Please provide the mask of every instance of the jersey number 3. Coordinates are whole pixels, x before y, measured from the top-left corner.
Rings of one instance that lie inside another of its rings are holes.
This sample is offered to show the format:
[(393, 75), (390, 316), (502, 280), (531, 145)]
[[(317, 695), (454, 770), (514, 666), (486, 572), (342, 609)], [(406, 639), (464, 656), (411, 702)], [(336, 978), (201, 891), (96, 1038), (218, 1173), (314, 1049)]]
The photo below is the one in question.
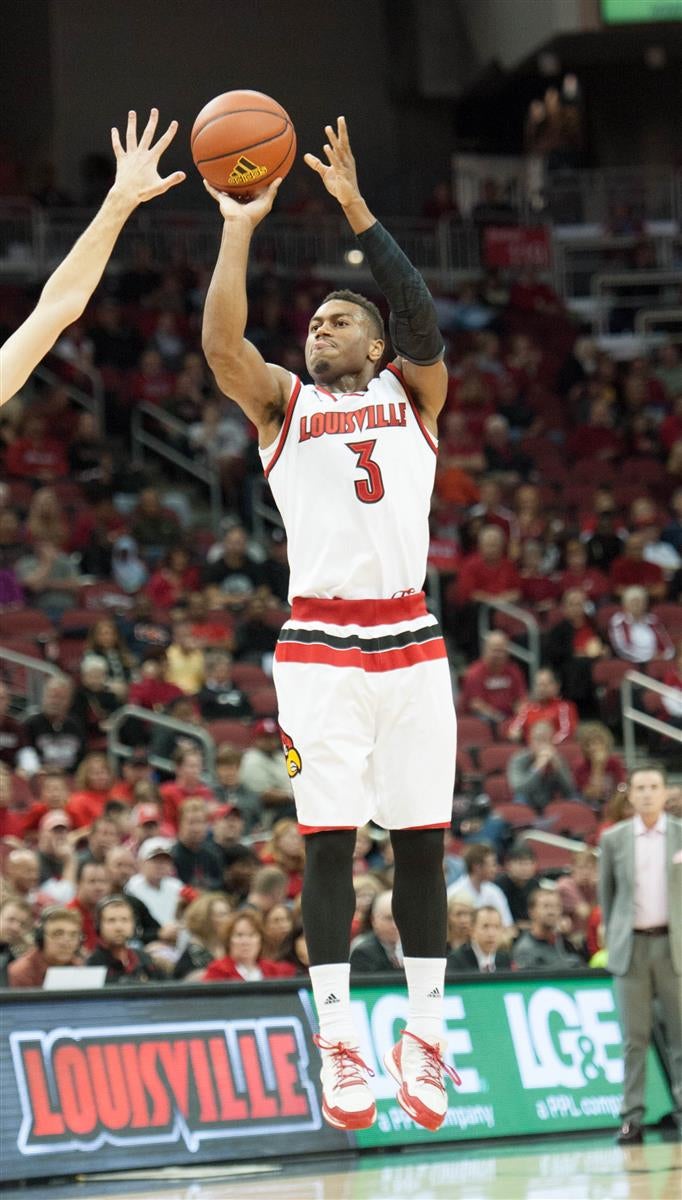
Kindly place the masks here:
[(357, 457), (357, 466), (367, 472), (368, 479), (355, 480), (355, 492), (360, 501), (367, 504), (374, 504), (381, 500), (385, 494), (385, 490), (380, 466), (371, 456), (376, 444), (376, 440), (368, 440), (361, 442), (347, 443), (348, 447)]

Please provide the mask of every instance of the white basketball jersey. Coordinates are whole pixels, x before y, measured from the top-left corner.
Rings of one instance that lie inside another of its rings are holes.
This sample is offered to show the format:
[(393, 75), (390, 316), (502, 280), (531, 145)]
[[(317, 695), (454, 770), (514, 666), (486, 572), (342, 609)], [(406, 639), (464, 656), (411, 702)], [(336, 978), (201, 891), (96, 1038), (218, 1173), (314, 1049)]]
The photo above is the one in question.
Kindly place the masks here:
[(313, 384), (303, 385), (295, 376), (283, 426), (275, 443), (260, 450), (262, 464), (287, 532), (290, 569), (290, 596), (350, 599), (383, 599), (423, 588), (429, 541), (428, 520), (435, 473), (437, 445), (426, 428), (397, 368), (392, 364), (371, 381), (365, 391), (337, 395)]

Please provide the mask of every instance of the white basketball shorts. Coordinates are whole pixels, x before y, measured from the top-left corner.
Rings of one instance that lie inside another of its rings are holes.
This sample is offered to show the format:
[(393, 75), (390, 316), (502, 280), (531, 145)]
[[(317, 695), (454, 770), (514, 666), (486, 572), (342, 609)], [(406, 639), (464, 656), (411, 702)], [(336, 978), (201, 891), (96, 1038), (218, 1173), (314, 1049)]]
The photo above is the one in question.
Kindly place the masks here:
[(294, 598), (291, 617), (283, 626), (275, 654), (273, 676), (278, 698), (281, 736), (294, 793), (301, 832), (358, 827), (371, 820), (387, 829), (443, 827), (450, 825), (456, 760), (456, 723), (448, 661), (438, 623), (426, 608), (423, 593), (384, 600)]

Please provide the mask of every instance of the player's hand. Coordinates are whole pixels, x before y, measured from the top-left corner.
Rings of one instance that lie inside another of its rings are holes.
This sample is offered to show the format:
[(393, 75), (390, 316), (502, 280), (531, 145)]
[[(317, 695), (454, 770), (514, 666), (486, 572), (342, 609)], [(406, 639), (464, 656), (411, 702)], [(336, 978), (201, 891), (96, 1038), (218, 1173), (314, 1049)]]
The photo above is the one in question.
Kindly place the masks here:
[(138, 142), (137, 135), (137, 116), (134, 110), (129, 111), (126, 133), (126, 142), (124, 150), (117, 127), (112, 128), (111, 135), (116, 164), (116, 176), (112, 191), (125, 199), (133, 207), (165, 192), (183, 181), (185, 177), (184, 171), (177, 171), (166, 177), (161, 176), (158, 169), (159, 159), (175, 136), (179, 124), (174, 119), (155, 145), (151, 144), (155, 133), (159, 115), (158, 109), (152, 108), (145, 128)]
[(222, 217), (226, 221), (243, 223), (253, 229), (258, 225), (271, 210), (278, 190), (282, 180), (278, 178), (274, 180), (264, 189), (260, 191), (250, 199), (241, 201), (236, 199), (232, 196), (215, 188), (204, 179), (204, 185), (207, 191), (217, 201)]
[(324, 126), (328, 141), (323, 148), (329, 164), (323, 163), (320, 159), (309, 153), (304, 154), (304, 160), (309, 167), (320, 175), (327, 190), (344, 209), (361, 198), (357, 177), (356, 164), (351, 150), (345, 117), (341, 116), (337, 119), (336, 132), (331, 125)]

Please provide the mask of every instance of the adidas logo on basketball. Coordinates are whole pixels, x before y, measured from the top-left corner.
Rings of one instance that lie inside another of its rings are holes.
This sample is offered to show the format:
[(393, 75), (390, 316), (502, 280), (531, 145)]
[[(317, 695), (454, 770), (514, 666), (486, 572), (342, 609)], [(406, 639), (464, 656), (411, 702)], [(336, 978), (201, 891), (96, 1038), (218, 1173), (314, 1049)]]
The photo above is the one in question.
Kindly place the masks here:
[(268, 173), (267, 167), (255, 164), (244, 155), (241, 155), (233, 167), (231, 172), (227, 180), (228, 184), (241, 184), (254, 182), (260, 179)]

